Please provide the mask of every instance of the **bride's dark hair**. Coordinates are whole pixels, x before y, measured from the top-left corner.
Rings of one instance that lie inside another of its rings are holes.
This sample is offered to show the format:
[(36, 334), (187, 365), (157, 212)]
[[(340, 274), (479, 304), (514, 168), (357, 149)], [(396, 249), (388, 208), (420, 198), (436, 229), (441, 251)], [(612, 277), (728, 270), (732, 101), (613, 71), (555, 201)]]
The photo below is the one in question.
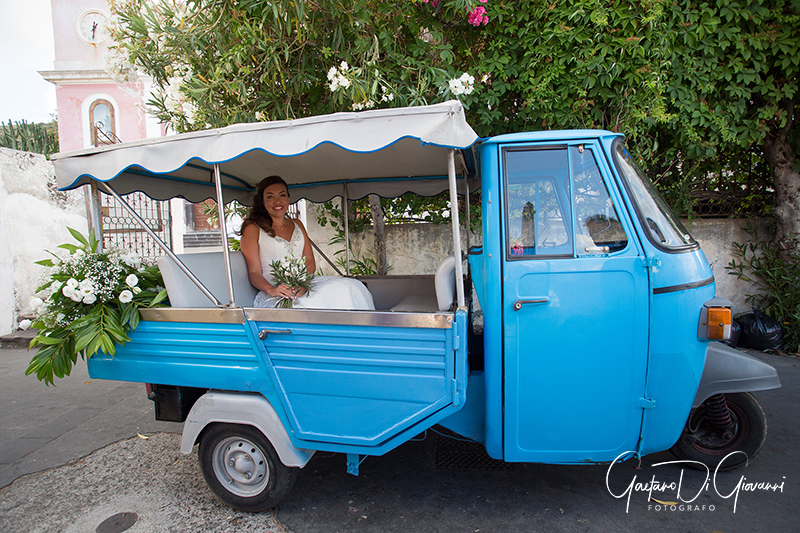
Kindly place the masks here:
[(273, 175), (265, 178), (259, 183), (254, 197), (252, 206), (249, 213), (243, 221), (240, 232), (247, 226), (251, 224), (255, 224), (274, 238), (275, 232), (272, 226), (272, 219), (264, 206), (263, 195), (265, 189), (270, 186), (276, 184), (281, 184), (286, 187), (288, 195), (288, 184), (279, 176)]

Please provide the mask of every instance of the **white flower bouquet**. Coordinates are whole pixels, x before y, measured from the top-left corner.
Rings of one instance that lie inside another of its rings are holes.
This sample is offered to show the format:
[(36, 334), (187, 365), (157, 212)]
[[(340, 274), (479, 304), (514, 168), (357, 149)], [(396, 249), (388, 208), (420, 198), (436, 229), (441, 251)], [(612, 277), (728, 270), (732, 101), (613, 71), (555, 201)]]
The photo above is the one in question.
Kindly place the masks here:
[(37, 291), (37, 296), (30, 300), (37, 309), (38, 318), (31, 325), (40, 331), (30, 343), (30, 348), (39, 347), (26, 372), (26, 376), (35, 373), (39, 380), (51, 385), (55, 377), (63, 377), (69, 374), (79, 355), (85, 359), (100, 351), (113, 355), (116, 345), (129, 341), (128, 333), (138, 325), (139, 319), (138, 307), (165, 306), (166, 294), (158, 267), (143, 265), (140, 256), (117, 249), (97, 251), (99, 243), (91, 232), (87, 238), (77, 231), (67, 228), (80, 245), (63, 244), (58, 247), (70, 252), (65, 256), (51, 253), (54, 258), (36, 262), (52, 269)]
[[(284, 284), (295, 289), (304, 288), (307, 296), (311, 291), (311, 282), (315, 276), (308, 271), (305, 261), (305, 257), (298, 258), (293, 255), (289, 255), (278, 261), (274, 261), (270, 263), (273, 277), (276, 286)], [(293, 298), (281, 298), (275, 307), (290, 308), (293, 306)]]

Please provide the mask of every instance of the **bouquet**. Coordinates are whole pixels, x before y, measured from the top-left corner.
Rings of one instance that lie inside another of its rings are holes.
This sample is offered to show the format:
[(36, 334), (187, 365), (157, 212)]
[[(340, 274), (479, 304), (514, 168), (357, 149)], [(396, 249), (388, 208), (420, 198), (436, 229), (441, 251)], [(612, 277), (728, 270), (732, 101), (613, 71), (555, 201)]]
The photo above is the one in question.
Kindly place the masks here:
[(36, 262), (52, 269), (39, 288), (32, 302), (37, 309), (38, 318), (31, 325), (39, 332), (30, 344), (30, 348), (39, 347), (26, 372), (26, 376), (35, 373), (39, 380), (52, 385), (55, 376), (61, 378), (69, 374), (79, 355), (85, 359), (100, 351), (114, 356), (116, 345), (129, 341), (128, 333), (139, 324), (138, 308), (165, 305), (166, 293), (157, 265), (145, 266), (138, 255), (113, 248), (101, 252), (97, 251), (99, 243), (92, 232), (86, 237), (76, 230), (67, 228), (80, 245), (63, 244), (58, 247), (68, 251), (67, 255), (58, 255), (48, 251), (54, 258)]
[[(293, 255), (289, 255), (278, 261), (273, 261), (270, 265), (275, 285), (285, 284), (295, 289), (305, 288), (307, 296), (311, 291), (311, 282), (315, 276), (309, 273), (305, 261), (305, 257), (298, 258)], [(291, 308), (293, 304), (293, 298), (281, 298), (275, 307), (287, 308)]]

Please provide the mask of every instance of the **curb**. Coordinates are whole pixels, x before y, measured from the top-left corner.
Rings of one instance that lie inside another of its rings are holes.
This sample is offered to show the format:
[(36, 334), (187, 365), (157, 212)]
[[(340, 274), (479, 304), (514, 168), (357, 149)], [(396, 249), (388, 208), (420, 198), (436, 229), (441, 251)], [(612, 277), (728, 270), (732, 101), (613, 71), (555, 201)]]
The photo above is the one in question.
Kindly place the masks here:
[(25, 348), (27, 349), (31, 341), (36, 336), (36, 330), (30, 329), (26, 330), (22, 330), (6, 335), (0, 336), (0, 348)]

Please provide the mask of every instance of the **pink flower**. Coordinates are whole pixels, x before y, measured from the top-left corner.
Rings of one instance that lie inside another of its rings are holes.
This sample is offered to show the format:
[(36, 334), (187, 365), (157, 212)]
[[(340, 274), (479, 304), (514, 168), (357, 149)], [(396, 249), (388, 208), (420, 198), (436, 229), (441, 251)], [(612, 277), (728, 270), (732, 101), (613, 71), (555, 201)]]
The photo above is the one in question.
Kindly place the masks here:
[(471, 11), (468, 16), (468, 22), (474, 26), (486, 25), (489, 19), (487, 15), (485, 15), (486, 11), (485, 7), (481, 6), (477, 6)]

